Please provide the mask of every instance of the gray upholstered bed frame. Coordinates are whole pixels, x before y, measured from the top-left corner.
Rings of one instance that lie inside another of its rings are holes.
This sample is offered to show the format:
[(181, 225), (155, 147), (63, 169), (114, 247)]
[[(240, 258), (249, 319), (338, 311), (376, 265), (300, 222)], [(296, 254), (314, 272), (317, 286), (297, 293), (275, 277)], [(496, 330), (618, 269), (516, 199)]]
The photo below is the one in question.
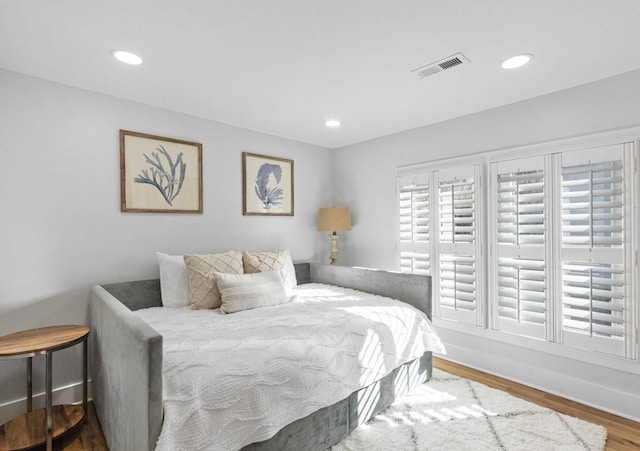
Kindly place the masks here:
[[(92, 286), (90, 293), (90, 353), (93, 399), (109, 449), (120, 451), (132, 451), (153, 450), (161, 430), (163, 418), (162, 395), (162, 336), (131, 311), (161, 305), (159, 279)], [(431, 374), (431, 352), (427, 352), (419, 359), (404, 364), (379, 381), (352, 394), (344, 400), (315, 412), (286, 426), (269, 440), (245, 446), (244, 450), (324, 450), (338, 442), (359, 425), (389, 405), (393, 400), (429, 378)], [(431, 281), (429, 277), (339, 266), (303, 263), (295, 265), (298, 284), (314, 282), (352, 288), (401, 300), (413, 305), (431, 317)]]

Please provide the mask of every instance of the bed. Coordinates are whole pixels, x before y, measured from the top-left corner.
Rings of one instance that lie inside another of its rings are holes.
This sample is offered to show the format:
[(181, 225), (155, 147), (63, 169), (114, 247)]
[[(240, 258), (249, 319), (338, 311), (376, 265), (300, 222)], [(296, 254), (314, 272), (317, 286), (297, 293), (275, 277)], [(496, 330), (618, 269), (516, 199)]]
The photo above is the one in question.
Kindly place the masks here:
[[(90, 355), (93, 399), (109, 448), (116, 450), (130, 450), (155, 449), (163, 427), (163, 336), (149, 325), (149, 313), (161, 306), (159, 280), (147, 280), (92, 287), (90, 293), (90, 323), (92, 330), (90, 341)], [(386, 374), (347, 394), (332, 404), (317, 409), (285, 425), (267, 439), (243, 445), (244, 450), (324, 450), (337, 443), (359, 425), (389, 405), (395, 399), (431, 376), (431, 351), (425, 351), (419, 357), (402, 363)], [(354, 289), (399, 300), (410, 305), (431, 316), (431, 286), (429, 277), (365, 269), (306, 263), (294, 265), (298, 284), (323, 284)]]

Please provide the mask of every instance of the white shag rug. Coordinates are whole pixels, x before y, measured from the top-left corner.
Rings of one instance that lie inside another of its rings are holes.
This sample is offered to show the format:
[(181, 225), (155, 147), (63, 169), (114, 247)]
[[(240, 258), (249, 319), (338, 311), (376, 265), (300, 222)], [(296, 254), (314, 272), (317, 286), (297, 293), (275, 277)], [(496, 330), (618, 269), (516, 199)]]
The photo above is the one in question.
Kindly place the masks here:
[(606, 428), (553, 411), (476, 382), (434, 369), (432, 378), (397, 401), (384, 411), (357, 429), (340, 443), (332, 447), (330, 451), (358, 451), (487, 450), (539, 451), (544, 450), (604, 450), (607, 434)]

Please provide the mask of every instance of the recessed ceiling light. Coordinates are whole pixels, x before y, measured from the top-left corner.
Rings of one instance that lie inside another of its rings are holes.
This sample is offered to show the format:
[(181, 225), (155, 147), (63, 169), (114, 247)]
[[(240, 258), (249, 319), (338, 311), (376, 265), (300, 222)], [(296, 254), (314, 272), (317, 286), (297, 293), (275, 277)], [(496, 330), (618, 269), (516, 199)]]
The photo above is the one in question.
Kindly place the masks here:
[(335, 128), (340, 126), (341, 124), (341, 122), (337, 120), (327, 120), (325, 123), (326, 126), (331, 128)]
[(121, 50), (111, 50), (110, 52), (112, 56), (113, 56), (120, 61), (127, 64), (134, 65), (140, 65), (143, 61), (139, 56), (130, 52)]
[(520, 67), (530, 62), (534, 55), (528, 54), (521, 54), (509, 58), (504, 61), (501, 66), (505, 69), (512, 69)]

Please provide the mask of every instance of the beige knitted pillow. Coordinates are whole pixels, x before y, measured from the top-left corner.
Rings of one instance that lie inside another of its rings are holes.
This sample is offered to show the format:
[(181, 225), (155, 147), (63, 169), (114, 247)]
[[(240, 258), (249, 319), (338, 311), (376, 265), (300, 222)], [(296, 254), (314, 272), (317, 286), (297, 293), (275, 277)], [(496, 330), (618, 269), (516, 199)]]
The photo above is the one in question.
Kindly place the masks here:
[(222, 254), (216, 254), (185, 256), (184, 259), (187, 270), (189, 282), (189, 291), (192, 309), (210, 309), (219, 307), (221, 303), (220, 293), (213, 273), (243, 274), (243, 269), (242, 254), (239, 252), (227, 252)]
[(289, 291), (297, 286), (297, 281), (293, 264), (290, 255), (289, 250), (284, 250), (269, 252), (259, 252), (253, 253), (243, 252), (242, 257), (244, 268), (244, 273), (247, 274), (277, 270), (281, 271), (281, 275), (285, 289)]

